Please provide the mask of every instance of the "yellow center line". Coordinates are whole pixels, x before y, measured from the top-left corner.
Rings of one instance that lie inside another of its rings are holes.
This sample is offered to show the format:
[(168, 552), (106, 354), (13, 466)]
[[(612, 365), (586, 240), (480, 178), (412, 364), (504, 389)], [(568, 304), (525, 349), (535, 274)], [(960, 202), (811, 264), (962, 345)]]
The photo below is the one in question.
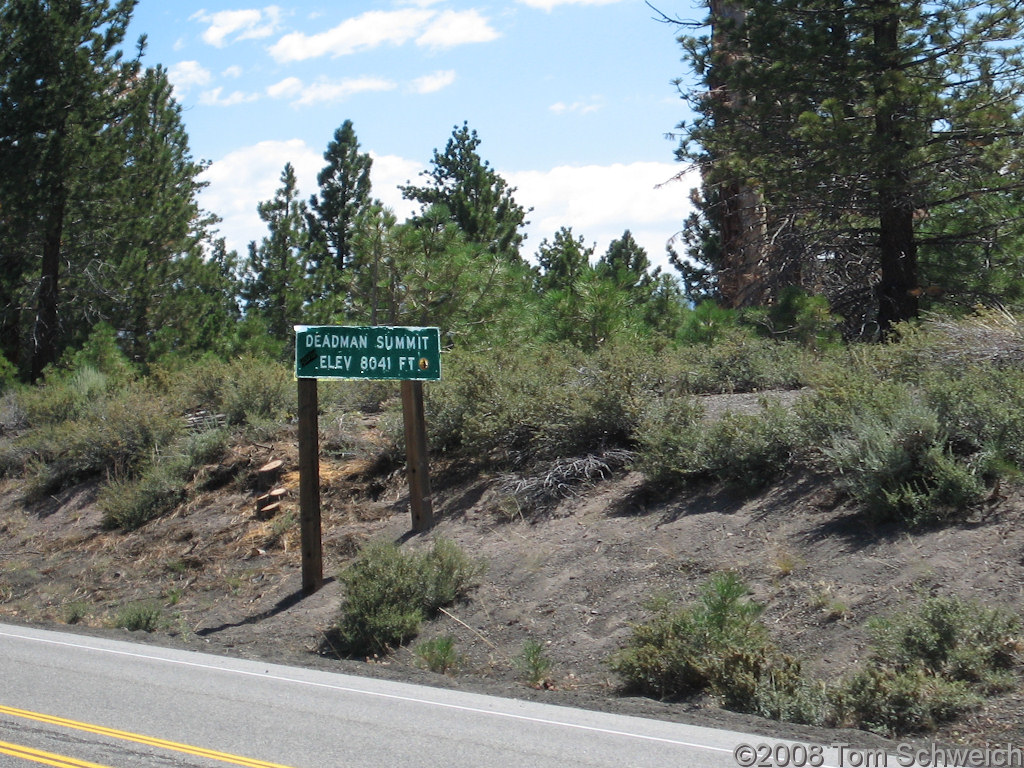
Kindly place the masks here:
[(2, 741), (0, 741), (0, 753), (19, 758), (59, 768), (111, 768), (109, 767), (87, 761), (83, 761), (68, 757)]
[[(250, 768), (290, 768), (282, 765), (166, 740), (67, 719), (4, 706), (0, 705), (0, 715), (4, 715), (37, 721), (43, 723), (150, 746)], [(70, 762), (66, 765), (86, 766), (90, 767), (94, 764)]]

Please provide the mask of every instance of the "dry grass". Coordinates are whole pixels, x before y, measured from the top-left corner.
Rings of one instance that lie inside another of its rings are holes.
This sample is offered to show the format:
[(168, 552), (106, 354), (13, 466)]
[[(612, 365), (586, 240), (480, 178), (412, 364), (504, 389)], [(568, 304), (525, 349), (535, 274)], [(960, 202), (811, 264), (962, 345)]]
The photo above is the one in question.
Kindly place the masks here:
[(963, 318), (952, 318), (935, 315), (927, 318), (923, 326), (931, 339), (927, 352), (934, 362), (946, 364), (956, 363), (989, 364), (1000, 366), (1024, 366), (1024, 324), (1001, 307)]

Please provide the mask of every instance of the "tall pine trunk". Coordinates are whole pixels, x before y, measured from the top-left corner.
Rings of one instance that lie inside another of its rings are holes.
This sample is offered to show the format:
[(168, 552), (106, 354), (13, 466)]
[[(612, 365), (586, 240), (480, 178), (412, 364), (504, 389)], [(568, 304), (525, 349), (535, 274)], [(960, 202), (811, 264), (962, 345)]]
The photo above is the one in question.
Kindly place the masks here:
[(34, 382), (40, 378), (46, 366), (56, 362), (58, 345), (58, 318), (60, 275), (62, 256), (64, 224), (67, 205), (67, 188), (64, 179), (64, 152), (66, 125), (62, 122), (56, 132), (53, 154), (57, 168), (51, 176), (52, 184), (43, 226), (41, 269), (37, 298), (37, 306), (31, 348), (30, 380)]
[(898, 4), (889, 0), (883, 0), (875, 5), (877, 15), (874, 22), (874, 46), (879, 65), (876, 74), (875, 94), (877, 107), (875, 118), (875, 145), (880, 164), (877, 175), (878, 183), (879, 254), (880, 280), (875, 289), (878, 303), (878, 325), (883, 337), (889, 334), (895, 324), (916, 317), (918, 312), (918, 299), (916, 295), (918, 276), (917, 242), (915, 237), (911, 185), (905, 165), (909, 146), (904, 125), (909, 116), (905, 98), (899, 92), (890, 92), (898, 78), (886, 77), (898, 71), (899, 65), (899, 33), (900, 25)]

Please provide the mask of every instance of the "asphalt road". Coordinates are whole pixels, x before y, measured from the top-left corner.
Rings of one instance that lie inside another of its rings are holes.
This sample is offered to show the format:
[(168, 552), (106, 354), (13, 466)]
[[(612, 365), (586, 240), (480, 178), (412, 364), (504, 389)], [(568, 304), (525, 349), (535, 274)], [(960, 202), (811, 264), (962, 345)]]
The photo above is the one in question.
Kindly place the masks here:
[[(283, 666), (0, 624), (0, 767), (21, 768), (33, 764), (80, 768), (249, 766), (253, 768), (344, 768), (351, 766), (474, 768), (569, 768), (573, 766), (737, 768), (736, 745), (765, 743), (762, 737), (679, 724)], [(838, 766), (836, 749), (825, 749), (822, 760), (803, 760), (806, 766)]]

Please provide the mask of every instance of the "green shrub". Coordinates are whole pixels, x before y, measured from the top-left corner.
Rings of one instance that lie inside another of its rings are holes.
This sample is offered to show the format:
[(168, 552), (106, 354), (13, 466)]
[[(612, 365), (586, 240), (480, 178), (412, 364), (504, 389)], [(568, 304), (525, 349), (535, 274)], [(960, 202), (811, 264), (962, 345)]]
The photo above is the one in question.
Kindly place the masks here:
[(738, 314), (733, 310), (719, 306), (717, 302), (710, 300), (705, 300), (684, 315), (683, 322), (678, 334), (679, 341), (687, 345), (701, 344), (710, 346), (724, 336), (736, 333), (738, 328)]
[(671, 487), (696, 478), (711, 478), (731, 484), (744, 490), (756, 490), (783, 475), (788, 469), (802, 441), (796, 419), (783, 407), (763, 401), (760, 412), (754, 414), (728, 413), (713, 423), (703, 423), (701, 405), (693, 399), (671, 396), (650, 402), (637, 427), (638, 452), (635, 465), (653, 484)]
[(0, 354), (0, 395), (12, 387), (18, 382), (18, 372), (16, 366), (9, 361), (1, 352)]
[(101, 490), (97, 502), (104, 513), (103, 527), (133, 530), (174, 509), (187, 497), (187, 485), (194, 477), (199, 466), (219, 460), (227, 449), (229, 434), (225, 429), (214, 429), (187, 435), (176, 443), (167, 451), (154, 454), (151, 462), (135, 474), (111, 476)]
[(903, 671), (920, 665), (929, 673), (948, 679), (976, 684), (987, 690), (999, 690), (1006, 682), (1005, 672), (1015, 666), (1019, 659), (1021, 623), (1017, 616), (999, 608), (989, 608), (953, 597), (933, 597), (924, 601), (916, 611), (901, 613), (889, 618), (873, 620), (870, 625), (872, 634), (873, 656), (880, 664)]
[(799, 661), (767, 644), (762, 647), (751, 649), (725, 648), (711, 656), (709, 663), (708, 689), (717, 696), (723, 707), (732, 711), (751, 714), (782, 721), (806, 724), (821, 724), (828, 705), (825, 686), (807, 679)]
[(455, 638), (449, 635), (444, 635), (425, 641), (417, 645), (414, 652), (427, 669), (438, 674), (446, 674), (457, 669), (461, 662), (460, 657), (455, 648)]
[(61, 614), (63, 622), (70, 625), (78, 624), (89, 615), (89, 604), (82, 601), (73, 601), (62, 606)]
[(870, 622), (872, 649), (868, 665), (847, 677), (833, 692), (834, 705), (840, 722), (889, 735), (928, 730), (979, 705), (983, 696), (1009, 689), (1015, 683), (1011, 669), (1019, 663), (1021, 623), (1017, 616), (1001, 609), (991, 609), (953, 597), (927, 598), (915, 611), (906, 611)]
[(115, 626), (131, 631), (140, 631), (153, 632), (158, 628), (162, 614), (161, 608), (153, 603), (149, 602), (140, 602), (127, 605), (121, 608), (115, 619)]
[(851, 435), (835, 438), (824, 453), (841, 476), (841, 485), (877, 519), (918, 525), (939, 523), (965, 516), (970, 507), (980, 500), (984, 486), (974, 467), (959, 461), (946, 446), (947, 442), (936, 413), (925, 405), (913, 401), (893, 411), (868, 414), (853, 422)]
[(866, 667), (851, 675), (833, 695), (833, 704), (841, 721), (862, 729), (893, 737), (897, 735), (932, 730), (938, 725), (978, 706), (980, 698), (971, 692), (965, 682), (947, 680), (930, 674), (918, 667), (902, 671), (875, 667)]
[(339, 576), (346, 590), (338, 630), (346, 650), (353, 655), (383, 653), (412, 639), (417, 634), (424, 615), (421, 597), (420, 570), (417, 559), (404, 553), (393, 544), (370, 544), (356, 561)]
[(440, 608), (453, 604), (465, 596), (481, 575), (483, 568), (481, 561), (470, 558), (452, 540), (439, 538), (434, 541), (432, 548), (421, 555), (414, 557), (419, 570), (421, 582), (421, 602), (428, 618), (434, 616)]
[(782, 653), (772, 644), (760, 617), (763, 607), (747, 598), (748, 589), (734, 573), (716, 573), (703, 588), (697, 605), (686, 608), (673, 608), (664, 600), (654, 606), (652, 621), (634, 626), (631, 640), (611, 660), (611, 668), (623, 675), (630, 687), (642, 693), (663, 698), (676, 698), (707, 690), (719, 697), (725, 707), (736, 711), (791, 718), (808, 724), (822, 720), (823, 693), (804, 678), (798, 662)]
[(430, 426), (430, 445), (435, 450), (500, 466), (520, 467), (543, 461), (585, 455), (631, 444), (647, 387), (651, 361), (633, 348), (612, 346), (587, 357), (575, 349), (550, 346), (537, 350), (527, 348), (487, 353), (453, 353), (447, 358), (445, 379), (427, 392), (428, 422)]
[(92, 329), (88, 338), (81, 348), (66, 353), (57, 370), (64, 369), (75, 371), (91, 368), (102, 373), (116, 386), (123, 386), (136, 379), (138, 372), (118, 344), (117, 331), (106, 322), (100, 322)]
[(432, 616), (442, 607), (464, 597), (474, 585), (482, 566), (468, 558), (451, 542), (439, 539), (427, 553), (405, 553), (392, 543), (378, 543), (367, 546), (354, 563), (339, 575), (346, 591), (341, 616), (337, 626), (339, 638), (345, 651), (352, 655), (383, 654), (417, 636), (422, 621)]
[(811, 295), (797, 286), (789, 286), (784, 289), (776, 302), (765, 310), (763, 317), (759, 323), (772, 338), (792, 340), (809, 349), (820, 349), (837, 344), (840, 340), (840, 319), (831, 313), (826, 297)]

